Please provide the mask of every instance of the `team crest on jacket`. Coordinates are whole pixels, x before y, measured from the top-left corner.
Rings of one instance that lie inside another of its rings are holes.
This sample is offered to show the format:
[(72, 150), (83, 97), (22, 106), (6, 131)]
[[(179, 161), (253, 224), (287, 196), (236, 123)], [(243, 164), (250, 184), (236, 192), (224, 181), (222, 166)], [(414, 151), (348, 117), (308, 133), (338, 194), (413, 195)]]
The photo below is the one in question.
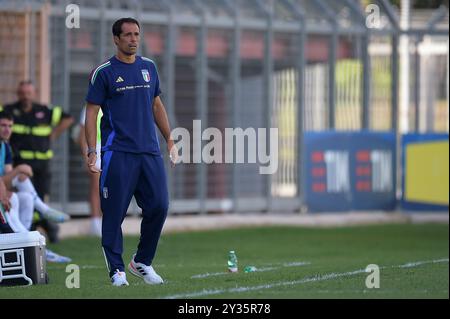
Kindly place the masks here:
[(146, 69), (142, 69), (141, 71), (144, 79), (145, 81), (146, 82), (150, 82), (150, 75), (148, 70)]

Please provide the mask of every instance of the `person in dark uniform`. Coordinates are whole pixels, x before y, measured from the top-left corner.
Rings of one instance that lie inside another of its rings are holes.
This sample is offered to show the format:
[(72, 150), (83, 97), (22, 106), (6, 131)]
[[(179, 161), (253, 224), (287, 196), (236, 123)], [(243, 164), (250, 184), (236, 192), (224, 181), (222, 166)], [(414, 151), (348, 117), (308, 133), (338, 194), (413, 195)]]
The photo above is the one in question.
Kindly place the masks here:
[[(55, 140), (67, 129), (71, 126), (74, 121), (73, 117), (63, 111), (59, 105), (52, 108), (34, 101), (35, 95), (35, 87), (31, 81), (27, 80), (19, 83), (17, 93), (18, 97), (18, 101), (0, 108), (12, 115), (14, 120), (13, 133), (10, 140), (10, 144), (13, 152), (13, 161), (14, 165), (26, 164), (30, 165), (34, 173), (32, 181), (39, 196), (44, 199), (48, 200), (50, 184), (50, 175), (49, 162), (53, 156), (53, 152), (51, 149), (51, 143)], [(34, 228), (39, 225), (43, 227), (47, 233), (50, 242), (54, 242), (58, 241), (58, 226), (54, 223), (46, 219), (41, 216), (40, 220), (34, 224)]]
[[(99, 169), (95, 167), (97, 156), (101, 156), (100, 199), (103, 214), (102, 227), (102, 246), (112, 284), (116, 286), (128, 286), (123, 259), (123, 240), (121, 227), (133, 194), (142, 211), (141, 236), (137, 249), (128, 266), (129, 272), (143, 279), (146, 284), (163, 284), (163, 279), (155, 272), (152, 265), (161, 231), (167, 215), (169, 200), (164, 163), (160, 148), (156, 128), (157, 126), (167, 143), (167, 149), (172, 159), (172, 167), (176, 162), (177, 151), (173, 140), (170, 136), (170, 127), (166, 111), (160, 97), (159, 77), (155, 63), (148, 58), (136, 55), (140, 37), (140, 27), (137, 20), (130, 18), (124, 18), (116, 21), (112, 26), (113, 38), (117, 48), (116, 54), (107, 61), (95, 68), (91, 74), (86, 101), (86, 139), (88, 148), (86, 152), (88, 169), (94, 174), (100, 173)], [(97, 117), (100, 109), (102, 110), (101, 131), (101, 154), (97, 154)]]

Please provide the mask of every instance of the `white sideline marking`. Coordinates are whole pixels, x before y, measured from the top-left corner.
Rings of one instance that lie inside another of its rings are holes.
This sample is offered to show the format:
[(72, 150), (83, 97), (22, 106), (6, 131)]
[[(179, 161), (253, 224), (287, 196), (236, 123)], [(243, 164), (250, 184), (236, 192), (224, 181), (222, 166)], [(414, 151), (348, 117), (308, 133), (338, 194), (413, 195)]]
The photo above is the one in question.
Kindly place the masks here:
[(193, 279), (200, 278), (204, 278), (214, 276), (218, 276), (228, 274), (225, 272), (218, 272), (214, 273), (206, 273), (202, 274), (194, 275), (189, 278)]
[(412, 262), (408, 263), (398, 266), (398, 268), (411, 268), (422, 265), (422, 264), (435, 263), (449, 262), (449, 259), (447, 258), (443, 258), (445, 259), (441, 259), (429, 261), (424, 261)]
[[(281, 267), (260, 267), (262, 268), (257, 267), (255, 272), (263, 272), (275, 270), (279, 269), (283, 267), (297, 267), (312, 264), (309, 262), (291, 262), (287, 263), (283, 263)], [(207, 273), (194, 275), (190, 277), (192, 279), (205, 278), (209, 277), (226, 275), (229, 273), (227, 272), (217, 272), (213, 273)]]
[[(278, 282), (270, 284), (260, 285), (256, 286), (240, 287), (224, 289), (205, 290), (194, 292), (190, 292), (182, 294), (170, 295), (162, 298), (166, 299), (189, 298), (193, 298), (224, 293), (236, 293), (268, 289), (281, 286), (289, 286), (302, 284), (312, 282), (324, 281), (344, 277), (348, 277), (359, 274), (365, 273), (365, 268), (353, 271), (340, 273), (331, 273), (323, 275), (317, 275), (303, 278), (303, 279), (292, 281)], [(448, 258), (424, 261), (410, 262), (400, 265), (386, 266), (380, 267), (380, 269), (393, 268), (411, 268), (427, 264), (436, 263), (449, 262)]]
[(79, 268), (84, 269), (104, 269), (104, 266), (92, 265), (83, 265)]
[(292, 262), (288, 263), (282, 263), (283, 267), (295, 267), (300, 266), (309, 265), (312, 263), (308, 262)]

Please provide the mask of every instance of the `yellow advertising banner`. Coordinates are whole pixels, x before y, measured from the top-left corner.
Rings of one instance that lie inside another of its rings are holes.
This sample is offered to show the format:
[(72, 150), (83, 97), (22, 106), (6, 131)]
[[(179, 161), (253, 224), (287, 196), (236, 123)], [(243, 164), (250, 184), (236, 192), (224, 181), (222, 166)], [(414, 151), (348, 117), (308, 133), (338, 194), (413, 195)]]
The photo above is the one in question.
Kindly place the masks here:
[(449, 205), (449, 141), (431, 141), (429, 142), (413, 143), (406, 146), (405, 189), (405, 199), (409, 201), (429, 204), (444, 205)]

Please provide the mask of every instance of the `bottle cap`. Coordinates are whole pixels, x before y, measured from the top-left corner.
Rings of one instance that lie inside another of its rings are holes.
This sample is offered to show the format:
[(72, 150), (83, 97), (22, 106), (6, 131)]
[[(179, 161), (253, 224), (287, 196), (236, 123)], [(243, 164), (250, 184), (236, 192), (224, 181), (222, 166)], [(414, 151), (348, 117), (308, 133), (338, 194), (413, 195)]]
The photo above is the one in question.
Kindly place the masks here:
[(244, 272), (246, 273), (253, 272), (254, 272), (258, 269), (254, 266), (247, 266), (244, 268)]

